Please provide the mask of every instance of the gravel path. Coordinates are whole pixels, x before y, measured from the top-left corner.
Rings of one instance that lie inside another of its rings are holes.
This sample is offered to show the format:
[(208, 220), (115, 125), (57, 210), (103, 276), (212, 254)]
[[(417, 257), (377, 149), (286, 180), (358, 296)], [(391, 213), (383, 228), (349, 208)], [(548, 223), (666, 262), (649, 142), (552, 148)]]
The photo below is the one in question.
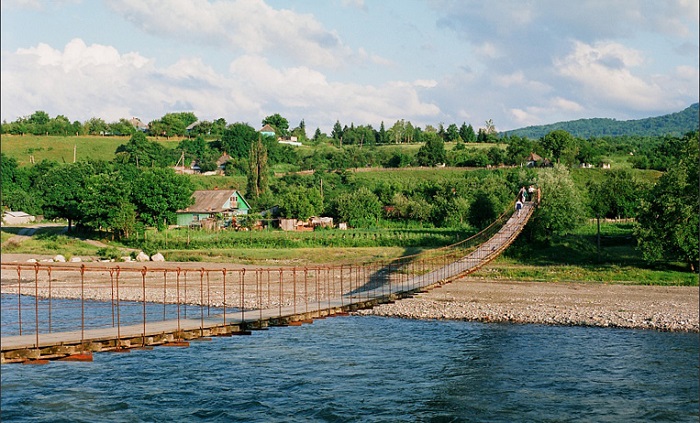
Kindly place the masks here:
[(570, 283), (545, 283), (460, 280), (415, 297), (357, 312), (358, 314), (417, 319), (438, 319), (471, 321), (523, 323), (652, 329), (666, 331), (699, 332), (699, 287), (618, 285)]

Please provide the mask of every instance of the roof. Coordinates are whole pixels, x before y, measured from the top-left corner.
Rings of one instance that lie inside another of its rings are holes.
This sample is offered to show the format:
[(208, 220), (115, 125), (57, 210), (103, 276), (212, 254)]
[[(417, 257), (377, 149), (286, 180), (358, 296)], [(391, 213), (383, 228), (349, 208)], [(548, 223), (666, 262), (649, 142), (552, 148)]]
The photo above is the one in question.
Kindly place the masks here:
[(129, 121), (134, 127), (139, 129), (143, 129), (148, 127), (148, 125), (144, 124), (140, 119), (136, 117), (132, 117)]
[(220, 166), (226, 163), (232, 159), (232, 157), (226, 153), (224, 153), (216, 160), (216, 164), (219, 166)]
[(528, 162), (529, 161), (535, 161), (533, 162), (541, 161), (542, 159), (542, 157), (533, 152), (527, 157)]
[(3, 214), (6, 216), (17, 218), (22, 217), (31, 217), (32, 215), (22, 211), (7, 211)]
[(178, 210), (178, 212), (187, 212), (194, 213), (198, 212), (207, 213), (217, 213), (229, 210), (222, 208), (231, 197), (240, 197), (247, 206), (247, 202), (243, 198), (236, 190), (202, 190), (200, 191), (196, 191), (192, 194), (192, 198), (194, 198), (194, 204), (183, 210)]
[(201, 123), (199, 120), (197, 120), (189, 125), (185, 128), (188, 132), (189, 131), (193, 129)]
[(271, 125), (267, 124), (259, 131), (262, 133), (275, 133), (275, 130)]

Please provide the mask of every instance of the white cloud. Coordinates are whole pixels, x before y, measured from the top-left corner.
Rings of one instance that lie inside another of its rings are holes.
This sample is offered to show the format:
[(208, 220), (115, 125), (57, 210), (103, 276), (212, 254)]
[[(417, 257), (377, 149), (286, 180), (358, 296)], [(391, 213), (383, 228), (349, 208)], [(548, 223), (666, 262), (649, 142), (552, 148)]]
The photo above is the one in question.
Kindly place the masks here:
[(204, 0), (170, 0), (167, 5), (155, 0), (113, 0), (109, 2), (113, 10), (142, 30), (159, 37), (179, 39), (183, 42), (222, 47), (246, 54), (273, 55), (304, 64), (334, 68), (343, 66), (349, 62), (359, 60), (366, 56), (353, 51), (345, 45), (336, 32), (325, 28), (314, 16), (283, 9), (274, 9), (261, 0), (208, 1)]
[[(524, 108), (511, 108), (509, 112), (518, 126), (529, 126), (549, 123), (553, 122), (552, 117), (556, 117), (565, 116), (573, 112), (578, 113), (585, 109), (578, 103), (571, 100), (559, 97), (547, 98), (541, 105), (528, 106)], [(555, 121), (564, 119), (555, 119)]]
[(320, 71), (304, 66), (274, 68), (263, 56), (247, 55), (234, 60), (225, 74), (219, 73), (198, 58), (182, 59), (168, 67), (158, 67), (155, 61), (135, 53), (122, 54), (111, 46), (87, 45), (81, 39), (74, 39), (61, 51), (42, 44), (12, 53), (2, 52), (2, 111), (14, 113), (1, 118), (11, 121), (42, 109), (51, 115), (64, 114), (72, 120), (84, 121), (92, 117), (100, 117), (110, 122), (123, 117), (138, 116), (145, 120), (158, 118), (168, 112), (192, 111), (202, 119), (224, 118), (230, 122), (247, 122), (255, 126), (266, 116), (278, 112), (293, 122), (304, 119), (307, 125), (329, 131), (335, 121), (377, 125), (382, 121), (390, 122), (401, 119), (424, 122), (438, 115), (441, 111), (436, 105), (422, 100), (420, 93), (435, 86), (435, 81), (419, 80), (412, 83), (397, 81), (379, 85), (365, 85), (346, 82), (332, 82)]
[(598, 43), (591, 45), (575, 41), (573, 51), (562, 59), (555, 59), (554, 64), (560, 74), (579, 84), (584, 95), (591, 100), (597, 98), (637, 110), (652, 109), (658, 106), (659, 102), (667, 98), (668, 94), (663, 88), (652, 80), (646, 80), (633, 74), (632, 69), (643, 64), (644, 60), (641, 53), (617, 43)]

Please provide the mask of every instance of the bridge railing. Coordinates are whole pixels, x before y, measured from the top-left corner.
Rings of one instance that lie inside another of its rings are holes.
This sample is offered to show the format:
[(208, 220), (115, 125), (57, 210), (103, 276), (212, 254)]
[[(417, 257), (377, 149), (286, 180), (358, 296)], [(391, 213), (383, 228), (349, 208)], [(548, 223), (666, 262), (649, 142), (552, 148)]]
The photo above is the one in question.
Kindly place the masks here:
[(2, 263), (2, 336), (33, 335), (38, 346), (40, 337), (57, 332), (80, 331), (82, 336), (86, 330), (141, 325), (145, 334), (150, 326), (163, 321), (177, 321), (178, 328), (182, 320), (204, 320), (216, 316), (223, 319), (224, 326), (233, 313), (251, 320), (275, 309), (278, 316), (307, 313), (313, 310), (339, 308), (380, 298), (391, 298), (401, 294), (413, 292), (465, 273), (457, 262), (466, 256), (472, 257), (477, 266), (495, 252), (482, 247), (491, 241), (513, 215), (511, 207), (490, 225), (478, 233), (453, 245), (391, 260), (380, 260), (349, 265), (289, 267), (260, 267), (216, 264), (156, 263), (143, 264), (121, 263)]

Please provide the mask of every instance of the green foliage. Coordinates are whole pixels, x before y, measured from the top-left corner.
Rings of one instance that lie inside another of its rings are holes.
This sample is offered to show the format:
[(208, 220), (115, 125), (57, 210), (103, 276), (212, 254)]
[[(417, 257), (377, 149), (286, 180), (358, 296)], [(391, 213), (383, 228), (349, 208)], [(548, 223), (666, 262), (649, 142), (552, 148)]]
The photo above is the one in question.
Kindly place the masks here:
[(576, 228), (583, 219), (584, 211), (582, 195), (576, 188), (567, 169), (560, 165), (555, 165), (554, 168), (540, 170), (536, 182), (542, 193), (542, 200), (531, 221), (535, 237), (548, 242), (553, 235), (564, 235)]
[(129, 201), (131, 185), (116, 173), (108, 174), (105, 173), (91, 176), (86, 180), (84, 191), (77, 207), (82, 215), (82, 224), (94, 230), (108, 230), (118, 237), (128, 237), (135, 227), (136, 223), (136, 213), (134, 205)]
[(318, 190), (313, 188), (297, 187), (289, 190), (281, 196), (279, 203), (280, 215), (286, 218), (295, 218), (305, 220), (312, 216), (317, 216), (321, 214), (323, 210), (323, 201)]
[(258, 137), (258, 141), (251, 146), (248, 159), (249, 168), (246, 193), (247, 197), (254, 200), (260, 197), (263, 193), (267, 191), (268, 185), (268, 177), (267, 150), (263, 144), (261, 137)]
[(135, 164), (137, 166), (151, 167), (153, 166), (162, 167), (174, 164), (168, 151), (159, 143), (147, 139), (145, 134), (137, 131), (130, 139), (127, 143), (119, 146), (115, 152), (118, 162)]
[(222, 150), (231, 156), (238, 159), (247, 158), (249, 154), (251, 145), (257, 140), (259, 134), (253, 127), (245, 123), (235, 123), (225, 128), (221, 141), (221, 146)]
[(376, 195), (365, 187), (361, 187), (353, 192), (340, 195), (335, 202), (335, 209), (337, 218), (342, 222), (346, 222), (353, 227), (372, 227), (376, 225), (382, 211), (382, 207)]
[(505, 139), (508, 144), (505, 155), (505, 163), (512, 165), (521, 165), (525, 163), (527, 157), (533, 152), (535, 152), (535, 143), (527, 138), (513, 135)]
[(150, 135), (158, 137), (161, 136), (169, 137), (186, 135), (186, 128), (191, 124), (198, 120), (195, 114), (191, 112), (181, 112), (177, 113), (166, 113), (161, 119), (153, 121), (149, 123), (149, 131)]
[(96, 254), (100, 259), (105, 260), (119, 260), (121, 256), (121, 252), (115, 247), (104, 247), (97, 250)]
[(698, 158), (700, 154), (698, 146), (698, 132), (685, 136), (680, 161), (663, 175), (643, 200), (635, 231), (640, 247), (646, 260), (652, 262), (662, 260), (682, 260), (693, 270), (698, 270), (698, 259), (700, 255), (699, 236), (699, 226), (700, 194), (697, 187), (700, 176)]
[(194, 190), (188, 177), (176, 174), (171, 168), (155, 168), (144, 171), (133, 180), (131, 198), (141, 221), (149, 226), (163, 228), (167, 222), (172, 223), (176, 222), (175, 210), (183, 209), (192, 204), (191, 196)]
[(80, 206), (85, 189), (86, 182), (94, 173), (93, 165), (83, 162), (60, 165), (53, 167), (42, 177), (36, 183), (37, 190), (42, 193), (44, 216), (49, 219), (60, 218), (68, 220), (70, 229), (73, 222), (80, 222), (84, 220), (84, 214)]
[[(435, 134), (425, 134), (426, 142), (419, 150), (416, 156), (419, 164), (423, 166), (434, 166), (438, 164), (442, 164), (446, 162), (446, 153), (444, 140)], [(456, 133), (456, 126), (455, 131)]]
[(631, 171), (625, 169), (605, 170), (601, 182), (589, 182), (588, 187), (589, 199), (589, 203), (595, 217), (613, 218), (630, 218), (636, 216), (636, 211), (639, 206), (642, 193), (642, 185), (633, 178)]
[(574, 144), (574, 139), (572, 135), (566, 131), (562, 130), (554, 130), (545, 135), (541, 140), (540, 143), (544, 150), (549, 153), (550, 157), (560, 163), (562, 156), (566, 150), (572, 148)]

